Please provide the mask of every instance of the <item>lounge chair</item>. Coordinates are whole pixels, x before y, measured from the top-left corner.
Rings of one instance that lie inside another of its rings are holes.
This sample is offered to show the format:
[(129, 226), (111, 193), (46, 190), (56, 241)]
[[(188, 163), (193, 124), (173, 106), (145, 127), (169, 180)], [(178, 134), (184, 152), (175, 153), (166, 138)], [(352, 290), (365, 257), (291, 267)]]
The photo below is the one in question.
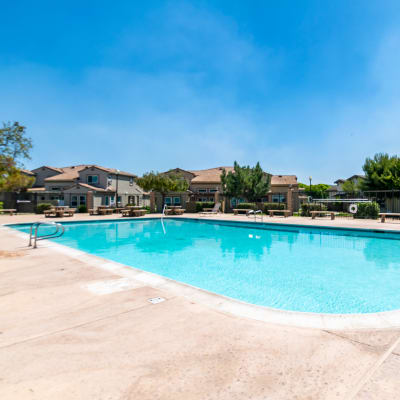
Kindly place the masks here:
[(208, 209), (208, 211), (204, 211), (197, 213), (200, 215), (214, 215), (219, 213), (220, 211), (221, 203), (219, 202), (217, 203), (216, 203), (212, 209)]

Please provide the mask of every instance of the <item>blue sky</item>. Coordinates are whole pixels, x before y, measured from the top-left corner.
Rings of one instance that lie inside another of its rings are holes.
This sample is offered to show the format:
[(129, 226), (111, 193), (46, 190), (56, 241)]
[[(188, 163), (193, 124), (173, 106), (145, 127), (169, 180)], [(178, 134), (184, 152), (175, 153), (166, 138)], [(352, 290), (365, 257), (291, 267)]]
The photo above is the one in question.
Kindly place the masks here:
[(32, 168), (42, 165), (60, 166), (83, 163), (94, 163), (142, 174), (149, 170), (163, 171), (171, 168), (198, 169), (231, 164), (235, 161), (252, 165), (259, 160), (265, 170), (277, 174), (295, 174), (304, 182), (310, 174), (315, 182), (330, 182), (360, 172), (364, 159), (378, 152), (400, 153), (400, 2), (396, 0), (310, 1), (291, 0), (235, 1), (71, 1), (26, 1), (2, 2), (2, 22), (0, 26), (0, 121), (18, 121), (26, 126), (34, 142), (33, 157), (25, 166)]

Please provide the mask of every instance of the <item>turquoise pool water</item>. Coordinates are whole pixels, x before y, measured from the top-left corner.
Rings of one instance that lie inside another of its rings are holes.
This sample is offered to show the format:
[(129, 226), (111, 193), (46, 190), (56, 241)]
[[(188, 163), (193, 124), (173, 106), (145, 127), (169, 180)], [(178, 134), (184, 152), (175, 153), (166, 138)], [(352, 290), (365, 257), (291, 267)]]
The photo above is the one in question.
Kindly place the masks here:
[[(400, 235), (395, 233), (381, 233), (265, 224), (256, 228), (250, 224), (209, 222), (179, 219), (165, 219), (163, 225), (160, 219), (129, 220), (65, 223), (65, 235), (54, 241), (80, 250), (198, 287), (219, 294), (254, 304), (286, 310), (321, 313), (367, 313), (400, 309)], [(13, 225), (20, 231), (29, 232), (29, 225)]]

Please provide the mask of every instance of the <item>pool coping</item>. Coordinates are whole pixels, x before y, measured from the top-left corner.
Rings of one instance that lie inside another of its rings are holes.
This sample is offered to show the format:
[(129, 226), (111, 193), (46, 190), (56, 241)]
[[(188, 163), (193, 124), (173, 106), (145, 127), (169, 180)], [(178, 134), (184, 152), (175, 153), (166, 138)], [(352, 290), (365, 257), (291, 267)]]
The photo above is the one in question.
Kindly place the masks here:
[[(400, 310), (395, 310), (375, 313), (357, 314), (335, 314), (313, 313), (282, 310), (248, 303), (222, 295), (211, 292), (203, 289), (130, 266), (87, 253), (53, 241), (44, 241), (40, 243), (40, 248), (50, 248), (92, 266), (111, 272), (128, 279), (132, 279), (141, 283), (155, 288), (167, 290), (175, 294), (203, 304), (217, 311), (233, 315), (281, 325), (328, 330), (390, 329), (400, 327)], [(10, 225), (23, 225), (22, 224), (2, 224), (0, 228), (17, 237), (29, 240), (29, 235), (11, 228)], [(168, 219), (179, 219), (218, 222), (232, 222), (240, 224), (248, 224), (243, 221), (224, 221), (211, 219), (193, 218), (180, 218), (168, 217)], [(318, 229), (335, 229), (363, 231), (375, 231), (372, 229), (311, 226)], [(121, 221), (121, 219), (114, 220), (92, 220), (89, 222), (108, 222)], [(293, 227), (312, 228), (307, 226), (288, 224), (278, 224)], [(249, 220), (249, 224), (267, 224)], [(132, 219), (138, 221), (142, 219), (154, 219), (150, 218)], [(67, 224), (75, 221), (66, 221)], [(390, 233), (394, 231), (384, 230)], [(123, 221), (131, 220), (127, 218)]]

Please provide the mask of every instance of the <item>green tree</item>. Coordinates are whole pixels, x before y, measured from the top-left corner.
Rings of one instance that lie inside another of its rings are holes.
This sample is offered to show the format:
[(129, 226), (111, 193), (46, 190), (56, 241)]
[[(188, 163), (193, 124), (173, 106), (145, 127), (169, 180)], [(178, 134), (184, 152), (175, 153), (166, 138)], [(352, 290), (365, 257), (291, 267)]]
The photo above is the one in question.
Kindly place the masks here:
[(144, 174), (143, 177), (137, 179), (137, 184), (145, 190), (148, 191), (154, 191), (160, 193), (162, 196), (162, 202), (164, 205), (164, 199), (166, 194), (170, 192), (182, 192), (187, 190), (189, 186), (186, 180), (182, 177), (178, 175), (172, 174), (160, 173), (151, 171), (151, 172)]
[(346, 180), (342, 185), (342, 190), (347, 193), (349, 194), (353, 194), (357, 193), (361, 190), (362, 184), (361, 182), (357, 183), (355, 181), (351, 180)]
[(221, 177), (222, 193), (226, 196), (235, 198), (239, 198), (244, 195), (245, 185), (245, 173), (244, 168), (240, 167), (238, 163), (235, 160), (234, 165), (234, 172), (229, 171), (228, 174), (224, 168), (222, 171)]
[(330, 185), (321, 183), (315, 185), (311, 185), (311, 191), (310, 189), (310, 185), (305, 184), (303, 183), (299, 183), (299, 187), (305, 189), (305, 194), (314, 198), (327, 198), (328, 194), (327, 190), (329, 189)]
[(258, 161), (256, 166), (252, 168), (248, 166), (241, 167), (235, 160), (234, 165), (234, 172), (230, 171), (226, 174), (226, 170), (223, 170), (221, 176), (222, 191), (225, 196), (236, 198), (244, 198), (251, 202), (257, 201), (267, 194), (270, 188), (270, 181), (271, 175), (263, 171)]
[(363, 190), (385, 190), (400, 189), (400, 160), (398, 156), (390, 156), (385, 153), (378, 153), (372, 158), (367, 158), (363, 166), (363, 169), (365, 173), (365, 178), (362, 185)]
[(18, 166), (20, 163), (21, 159), (30, 159), (30, 151), (32, 148), (32, 143), (31, 139), (26, 136), (26, 127), (22, 126), (17, 122), (12, 123), (3, 123), (3, 126), (0, 130), (0, 155), (5, 158), (14, 160), (15, 165)]
[(26, 128), (17, 122), (12, 123), (3, 123), (3, 127), (0, 130), (0, 191), (17, 191), (33, 185), (34, 178), (28, 176), (20, 170), (23, 166), (22, 159), (30, 159), (30, 155), (29, 153), (32, 147), (32, 140), (26, 136)]
[(18, 192), (22, 190), (32, 186), (34, 182), (34, 178), (26, 175), (18, 168), (16, 166), (13, 160), (9, 158), (0, 157), (0, 191), (11, 192)]

